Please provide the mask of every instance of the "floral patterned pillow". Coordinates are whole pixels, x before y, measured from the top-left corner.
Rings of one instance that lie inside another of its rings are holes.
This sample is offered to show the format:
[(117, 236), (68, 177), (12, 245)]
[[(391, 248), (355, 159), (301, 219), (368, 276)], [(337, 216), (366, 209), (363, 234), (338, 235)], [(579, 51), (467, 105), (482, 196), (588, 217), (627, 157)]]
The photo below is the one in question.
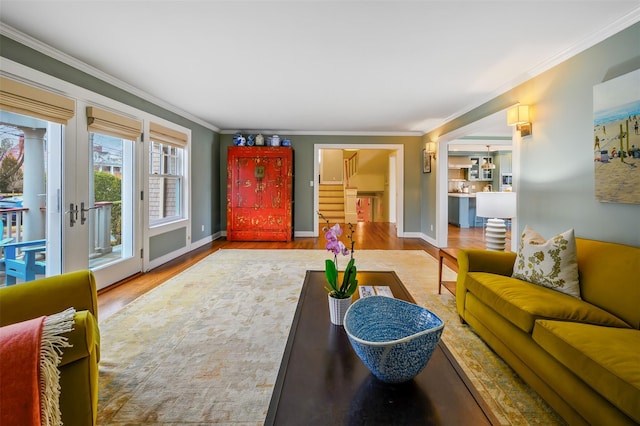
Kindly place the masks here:
[(543, 237), (531, 228), (525, 225), (520, 241), (513, 273), (513, 277), (562, 292), (580, 299), (580, 292), (577, 259), (577, 252), (575, 238), (573, 229), (568, 230), (545, 241)]

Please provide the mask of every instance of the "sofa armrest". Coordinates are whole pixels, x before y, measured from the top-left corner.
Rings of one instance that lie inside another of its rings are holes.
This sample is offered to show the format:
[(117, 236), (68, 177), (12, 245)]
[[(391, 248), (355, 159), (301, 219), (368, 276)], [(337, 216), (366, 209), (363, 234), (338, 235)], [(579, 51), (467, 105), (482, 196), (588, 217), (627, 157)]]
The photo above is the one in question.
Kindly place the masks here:
[(457, 256), (458, 272), (456, 284), (456, 302), (458, 313), (464, 319), (464, 304), (466, 296), (466, 286), (467, 274), (471, 272), (485, 272), (508, 276), (512, 275), (516, 257), (516, 253), (475, 249), (460, 249)]
[(63, 366), (83, 358), (89, 357), (94, 352), (96, 353), (95, 360), (100, 361), (100, 335), (97, 321), (93, 315), (87, 311), (79, 311), (75, 313), (74, 320), (73, 330), (63, 335), (68, 338), (68, 342), (72, 346), (64, 349), (60, 365)]
[(472, 272), (482, 272), (493, 273), (506, 276), (511, 276), (517, 253), (476, 249), (460, 249), (458, 255), (458, 265), (459, 271)]
[(98, 320), (98, 310), (96, 284), (92, 272), (88, 270), (82, 270), (36, 280), (0, 288), (0, 326), (11, 324), (46, 315), (51, 315), (72, 307), (79, 311), (87, 310)]

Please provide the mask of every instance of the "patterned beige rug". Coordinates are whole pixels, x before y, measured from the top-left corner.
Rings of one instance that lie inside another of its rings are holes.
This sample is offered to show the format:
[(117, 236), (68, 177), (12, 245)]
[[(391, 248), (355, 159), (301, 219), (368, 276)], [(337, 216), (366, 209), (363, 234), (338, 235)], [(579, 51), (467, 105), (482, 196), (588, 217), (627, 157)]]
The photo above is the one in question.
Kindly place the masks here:
[[(133, 302), (100, 324), (102, 338), (99, 389), (99, 425), (145, 424), (170, 425), (263, 425), (306, 269), (321, 271), (328, 253), (323, 250), (220, 250)], [(442, 295), (437, 295), (437, 261), (424, 251), (378, 250), (363, 250), (355, 252), (359, 270), (394, 270), (418, 303), (432, 310), (446, 322), (443, 339), (501, 423), (507, 425), (553, 425), (562, 423), (550, 408), (533, 392), (471, 331), (459, 322), (453, 297), (444, 289)], [(447, 279), (455, 280), (455, 274), (447, 269)]]

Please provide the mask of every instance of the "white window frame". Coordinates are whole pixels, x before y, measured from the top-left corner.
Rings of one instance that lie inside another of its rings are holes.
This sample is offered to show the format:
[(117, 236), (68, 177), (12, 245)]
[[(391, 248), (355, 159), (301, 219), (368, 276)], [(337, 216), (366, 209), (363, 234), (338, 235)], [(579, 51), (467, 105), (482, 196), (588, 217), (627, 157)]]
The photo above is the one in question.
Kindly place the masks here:
[[(143, 168), (144, 172), (143, 177), (143, 204), (144, 208), (143, 215), (147, 232), (145, 236), (145, 244), (149, 244), (149, 237), (187, 226), (187, 248), (190, 248), (191, 226), (190, 222), (191, 212), (190, 187), (191, 183), (191, 130), (178, 125), (172, 122), (155, 117), (150, 120), (145, 120), (143, 128), (143, 162), (144, 160)], [(175, 146), (185, 149), (182, 158), (182, 184), (180, 205), (181, 213), (180, 217), (175, 217), (154, 221), (150, 221), (149, 217), (149, 195), (150, 157), (151, 142), (150, 121), (172, 130), (182, 133), (186, 135), (186, 142), (183, 144), (174, 143)], [(145, 247), (145, 263), (148, 263), (148, 247)]]
[[(149, 166), (147, 169), (147, 183), (146, 187), (147, 197), (147, 203), (150, 204), (151, 198), (150, 180), (154, 178), (162, 178), (164, 183), (168, 179), (176, 179), (178, 183), (177, 194), (178, 201), (176, 204), (177, 214), (169, 216), (165, 216), (155, 219), (150, 216), (151, 211), (150, 207), (147, 217), (149, 222), (149, 227), (153, 227), (181, 220), (188, 217), (188, 213), (185, 208), (185, 191), (185, 185), (187, 181), (185, 178), (185, 172), (187, 169), (186, 159), (188, 156), (188, 150), (187, 146), (179, 146), (156, 141), (150, 138), (147, 151)], [(152, 158), (159, 154), (159, 170), (153, 169)], [(160, 195), (160, 205), (165, 207), (164, 190)], [(165, 152), (167, 150), (181, 150), (174, 155)], [(155, 153), (154, 146), (160, 146), (159, 153)]]
[[(142, 271), (149, 270), (188, 252), (192, 249), (191, 238), (191, 196), (190, 192), (191, 172), (191, 130), (147, 112), (80, 87), (73, 84), (7, 59), (3, 58), (0, 68), (0, 75), (20, 81), (76, 100), (76, 114), (64, 129), (64, 139), (76, 140), (79, 136), (76, 127), (81, 130), (85, 125), (78, 124), (78, 117), (85, 117), (85, 106), (95, 106), (110, 110), (117, 111), (128, 116), (138, 118), (143, 121), (143, 136), (140, 143), (136, 147), (136, 156), (142, 164), (136, 165), (136, 174), (140, 181), (139, 189), (143, 193), (138, 195), (138, 199), (142, 198), (139, 227), (134, 237), (140, 239), (137, 248), (143, 249), (142, 262)], [(148, 186), (147, 178), (148, 174), (148, 151), (149, 125), (151, 121), (187, 135), (184, 176), (182, 208), (182, 219), (150, 227), (148, 221), (148, 211), (145, 197)], [(150, 239), (154, 236), (180, 228), (185, 228), (187, 241), (185, 247), (180, 248), (152, 261), (149, 260), (149, 249)], [(76, 266), (67, 263), (78, 257), (61, 255), (65, 258), (62, 270), (77, 270)], [(52, 199), (48, 201), (50, 205), (56, 205), (58, 199)], [(63, 185), (69, 183), (67, 178)]]

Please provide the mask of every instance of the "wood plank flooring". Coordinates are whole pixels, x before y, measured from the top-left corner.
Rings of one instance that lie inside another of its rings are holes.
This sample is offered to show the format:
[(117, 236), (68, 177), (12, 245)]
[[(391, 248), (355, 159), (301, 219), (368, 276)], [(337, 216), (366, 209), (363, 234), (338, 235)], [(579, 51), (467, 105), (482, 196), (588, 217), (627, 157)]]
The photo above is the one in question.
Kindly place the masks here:
[[(324, 249), (325, 242), (324, 237), (314, 238), (296, 238), (291, 242), (231, 242), (221, 239), (201, 247), (148, 272), (135, 275), (113, 285), (98, 292), (99, 318), (104, 320), (138, 297), (154, 288), (214, 252), (222, 248), (247, 249)], [(418, 250), (424, 250), (437, 259), (438, 255), (438, 248), (418, 238), (397, 238), (394, 224), (386, 223), (359, 222), (354, 235), (357, 249)], [(450, 225), (448, 246), (458, 248), (484, 248), (485, 244), (483, 238), (482, 228), (463, 229)], [(447, 264), (454, 269), (455, 265)], [(511, 245), (508, 240), (507, 246)]]

